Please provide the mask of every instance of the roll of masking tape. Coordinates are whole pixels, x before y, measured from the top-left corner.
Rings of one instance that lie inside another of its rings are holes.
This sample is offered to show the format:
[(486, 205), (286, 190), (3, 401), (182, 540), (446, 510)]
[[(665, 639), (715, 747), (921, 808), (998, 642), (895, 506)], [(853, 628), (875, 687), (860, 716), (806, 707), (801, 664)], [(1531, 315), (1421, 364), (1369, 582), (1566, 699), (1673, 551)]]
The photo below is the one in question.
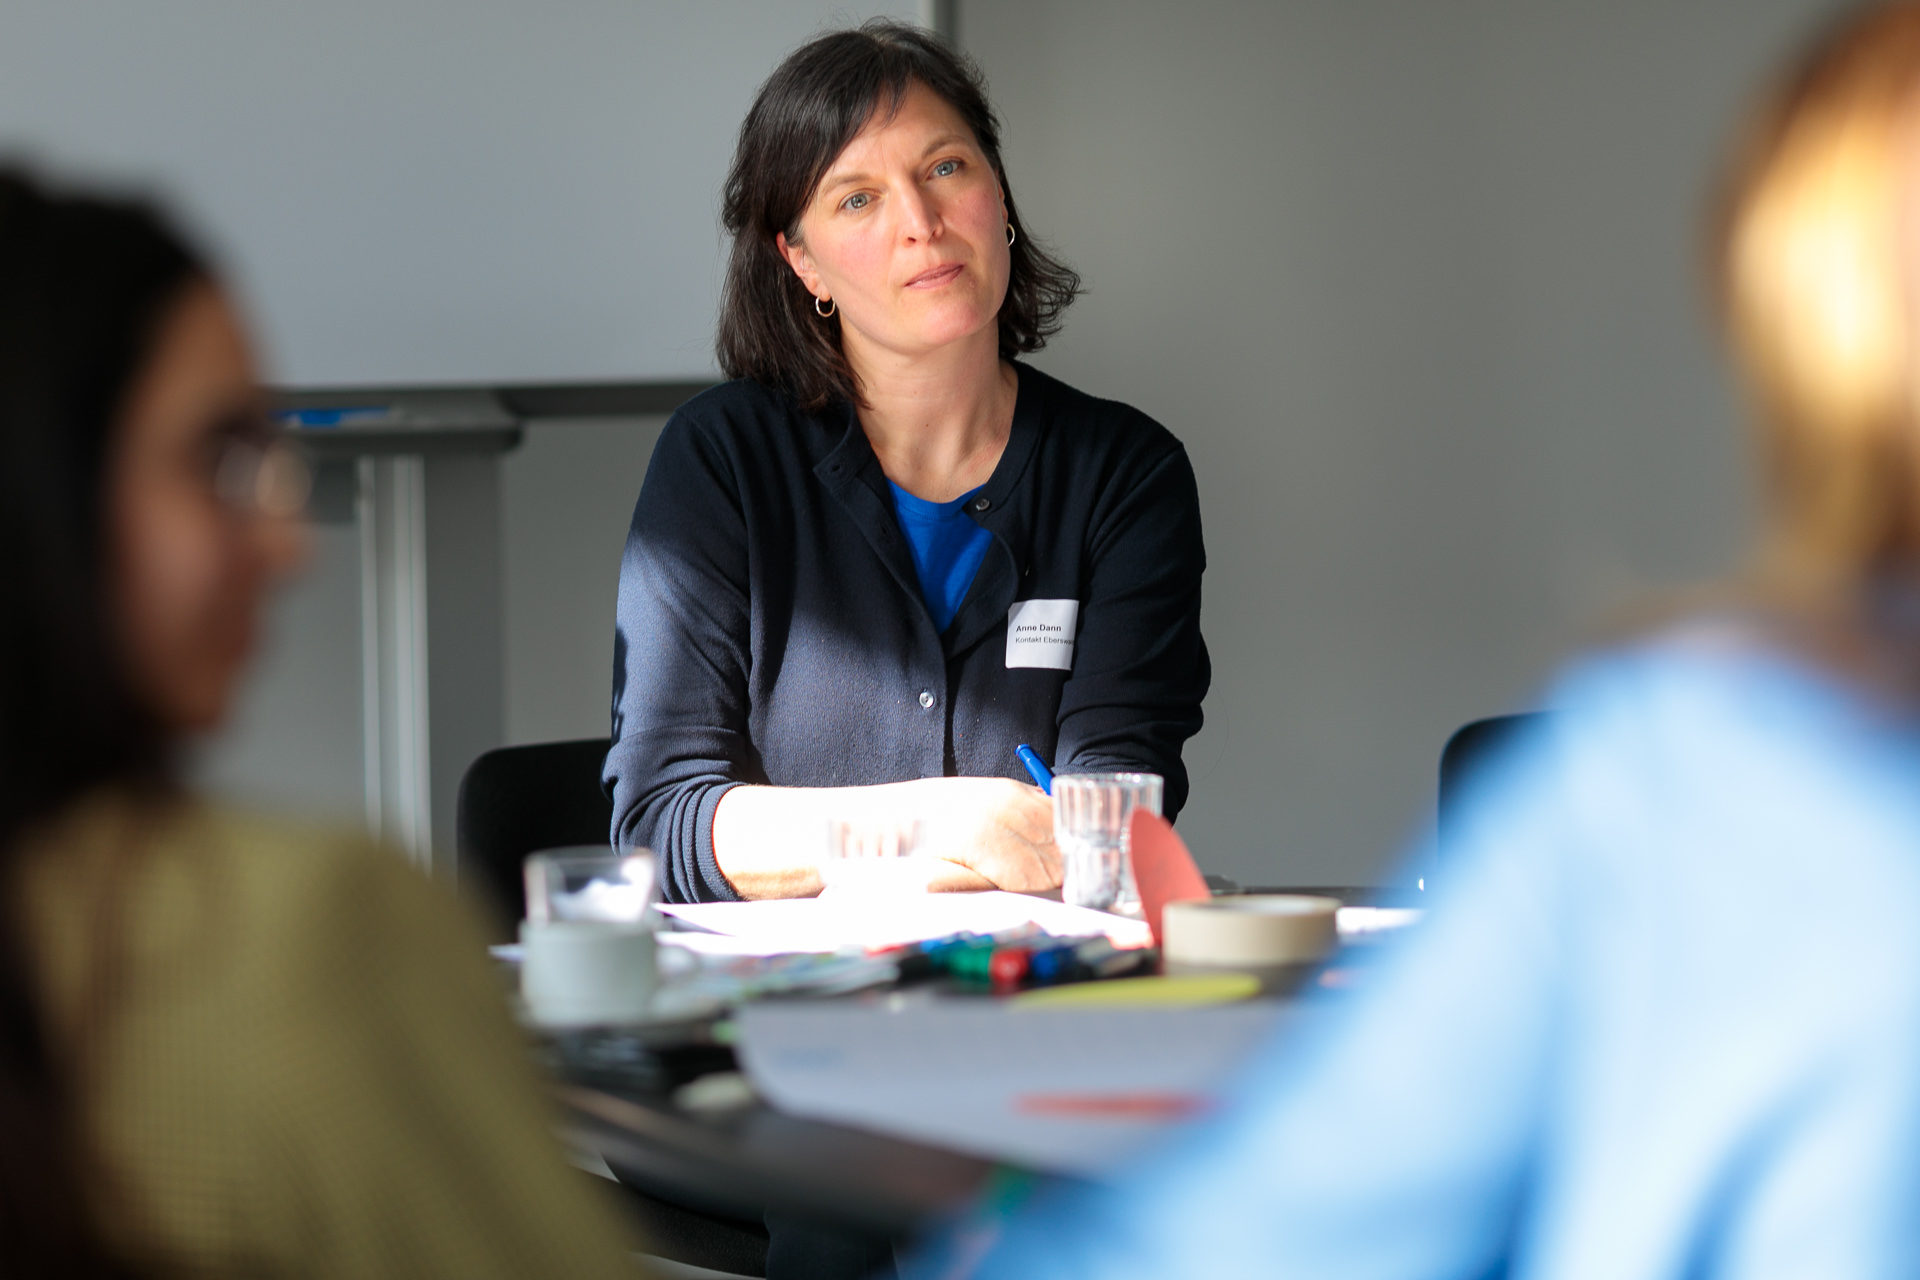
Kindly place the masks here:
[(1333, 950), (1337, 937), (1338, 899), (1306, 895), (1277, 894), (1233, 896), (1168, 903), (1162, 918), (1163, 958), (1173, 966), (1273, 968), (1315, 962)]

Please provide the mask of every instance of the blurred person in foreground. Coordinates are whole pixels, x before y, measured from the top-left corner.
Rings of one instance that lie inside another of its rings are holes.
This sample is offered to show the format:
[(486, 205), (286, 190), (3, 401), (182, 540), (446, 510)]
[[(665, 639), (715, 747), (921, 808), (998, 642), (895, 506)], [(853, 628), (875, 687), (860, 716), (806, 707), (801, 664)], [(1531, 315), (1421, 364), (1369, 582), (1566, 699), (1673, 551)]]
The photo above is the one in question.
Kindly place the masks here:
[(52, 195), (18, 172), (0, 169), (0, 541), (8, 565), (0, 605), (0, 1273), (9, 1277), (196, 1276), (601, 1276), (634, 1274), (610, 1211), (563, 1162), (480, 939), (448, 899), (389, 850), (219, 811), (182, 789), (175, 761), (185, 742), (221, 724), (252, 645), (264, 592), (302, 558), (303, 469), (267, 430), (248, 345), (225, 293), (185, 245), (153, 214), (137, 206)]
[(1726, 322), (1756, 402), (1770, 522), (1753, 577), (1732, 599), (1658, 634), (1575, 664), (1556, 688), (1560, 727), (1504, 761), (1474, 798), (1440, 906), (1357, 993), (1319, 995), (1251, 1068), (1222, 1107), (1143, 1165), (1099, 1187), (1044, 1186), (1013, 1211), (980, 1213), (907, 1271), (920, 1277), (1490, 1277), (1884, 1277), (1920, 1275), (1920, 321), (1920, 4), (1857, 12), (1828, 33), (1758, 114), (1731, 171), (1713, 245)]

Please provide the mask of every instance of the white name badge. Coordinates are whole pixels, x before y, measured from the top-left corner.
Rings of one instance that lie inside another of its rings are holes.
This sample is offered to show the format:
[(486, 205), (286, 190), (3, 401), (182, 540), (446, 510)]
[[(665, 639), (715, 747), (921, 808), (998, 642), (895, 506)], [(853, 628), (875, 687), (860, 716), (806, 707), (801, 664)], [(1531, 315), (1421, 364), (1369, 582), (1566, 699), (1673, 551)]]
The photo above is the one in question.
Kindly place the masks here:
[(1068, 670), (1072, 667), (1079, 603), (1073, 599), (1033, 599), (1015, 603), (1009, 608), (1006, 651), (1006, 668), (1044, 668)]

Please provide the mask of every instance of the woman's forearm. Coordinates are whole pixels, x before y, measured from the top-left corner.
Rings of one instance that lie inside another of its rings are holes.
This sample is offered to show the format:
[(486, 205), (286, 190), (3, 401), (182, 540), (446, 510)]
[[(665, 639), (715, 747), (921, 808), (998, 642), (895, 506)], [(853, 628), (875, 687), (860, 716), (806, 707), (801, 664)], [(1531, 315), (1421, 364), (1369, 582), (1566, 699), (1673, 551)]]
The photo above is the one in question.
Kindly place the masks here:
[(748, 899), (801, 897), (815, 895), (823, 888), (818, 867), (824, 856), (828, 818), (876, 810), (885, 802), (871, 793), (895, 790), (900, 784), (871, 787), (815, 788), (747, 785), (732, 788), (722, 798), (713, 815), (712, 834), (716, 863), (739, 894)]
[(923, 825), (919, 853), (951, 861), (953, 869), (934, 878), (929, 887), (938, 890), (973, 890), (999, 887), (1026, 891), (1058, 885), (1057, 859), (1051, 852), (1051, 805), (1037, 789), (1003, 779), (971, 778), (930, 778), (867, 786), (830, 788), (742, 786), (729, 789), (715, 810), (712, 829), (716, 863), (738, 893), (747, 898), (801, 897), (819, 893), (828, 819), (848, 820), (878, 828), (918, 821)]

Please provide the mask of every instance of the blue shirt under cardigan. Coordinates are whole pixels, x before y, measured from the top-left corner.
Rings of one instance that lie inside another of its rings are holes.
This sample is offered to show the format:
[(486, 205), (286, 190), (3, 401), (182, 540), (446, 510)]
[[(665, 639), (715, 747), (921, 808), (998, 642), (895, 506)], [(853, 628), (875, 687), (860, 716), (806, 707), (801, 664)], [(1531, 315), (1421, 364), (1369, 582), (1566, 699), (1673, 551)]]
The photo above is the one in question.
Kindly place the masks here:
[(889, 480), (896, 515), (908, 542), (922, 596), (937, 630), (946, 631), (965, 596), (993, 538), (991, 534), (968, 517), (963, 508), (979, 491), (975, 489), (945, 503), (925, 500)]
[[(1181, 747), (1198, 728), (1211, 671), (1199, 624), (1203, 548), (1197, 490), (1185, 452), (1169, 432), (1133, 408), (1087, 396), (1030, 367), (1018, 364), (1019, 390), (1009, 441), (993, 474), (965, 509), (993, 539), (952, 624), (942, 632), (929, 615), (883, 473), (849, 405), (802, 414), (782, 394), (746, 380), (721, 385), (688, 402), (669, 421), (652, 456), (626, 544), (617, 613), (612, 746), (603, 777), (614, 801), (613, 842), (655, 849), (669, 901), (726, 900), (737, 896), (712, 855), (712, 815), (726, 789), (744, 783), (804, 786), (861, 785), (945, 775), (1025, 777), (1013, 749), (1027, 741), (1067, 773), (1127, 767), (1164, 775), (1166, 812), (1176, 814), (1188, 795)], [(1079, 602), (1071, 670), (1006, 665), (1009, 608), (1029, 599)]]

